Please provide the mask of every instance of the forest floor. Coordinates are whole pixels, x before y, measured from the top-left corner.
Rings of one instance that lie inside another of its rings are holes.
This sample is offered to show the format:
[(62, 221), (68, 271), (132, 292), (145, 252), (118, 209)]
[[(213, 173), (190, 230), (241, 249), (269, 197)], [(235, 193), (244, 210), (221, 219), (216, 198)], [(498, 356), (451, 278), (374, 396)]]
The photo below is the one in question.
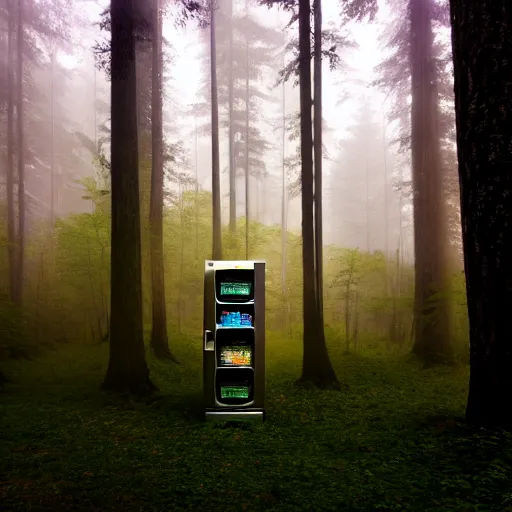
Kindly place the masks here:
[(201, 343), (181, 340), (175, 351), (183, 365), (171, 366), (150, 359), (152, 377), (162, 391), (153, 402), (144, 403), (115, 399), (97, 391), (107, 365), (107, 347), (69, 346), (32, 362), (12, 363), (5, 369), (12, 382), (0, 397), (0, 510), (175, 511), (379, 511), (512, 511), (512, 435), (501, 432), (470, 431), (458, 420), (464, 413), (468, 368), (424, 370), (404, 355), (377, 353), (344, 356), (336, 345), (331, 351), (337, 374), (348, 387), (339, 393), (296, 388), (294, 381), (300, 373), (300, 342), (284, 341), (270, 336), (267, 353), (267, 421), (261, 425), (229, 428), (201, 421)]

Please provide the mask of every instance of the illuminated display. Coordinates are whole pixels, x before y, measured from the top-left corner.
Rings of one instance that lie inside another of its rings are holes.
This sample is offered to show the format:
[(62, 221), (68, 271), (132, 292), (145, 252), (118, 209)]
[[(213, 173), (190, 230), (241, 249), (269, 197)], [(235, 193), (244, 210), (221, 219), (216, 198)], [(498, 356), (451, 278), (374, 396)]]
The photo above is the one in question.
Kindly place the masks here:
[(245, 386), (221, 386), (221, 398), (225, 399), (226, 398), (245, 398), (245, 399), (249, 398), (249, 388)]
[(222, 311), (221, 318), (221, 326), (237, 327), (241, 327), (252, 326), (252, 317), (250, 314), (237, 312)]
[(251, 292), (251, 282), (220, 282), (220, 294), (223, 296), (250, 296)]
[(227, 346), (221, 348), (220, 353), (220, 365), (225, 366), (250, 366), (252, 358), (252, 352), (251, 347), (243, 346)]

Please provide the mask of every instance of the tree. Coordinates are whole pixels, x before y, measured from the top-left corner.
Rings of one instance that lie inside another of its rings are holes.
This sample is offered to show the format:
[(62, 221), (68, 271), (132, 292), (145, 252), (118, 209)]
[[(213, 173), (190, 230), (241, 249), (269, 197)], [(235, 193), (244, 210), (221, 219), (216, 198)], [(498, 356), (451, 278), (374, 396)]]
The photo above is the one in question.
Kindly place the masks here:
[(133, 3), (122, 0), (111, 0), (111, 163), (112, 212), (111, 249), (111, 314), (109, 363), (106, 376), (102, 386), (104, 390), (142, 394), (156, 390), (150, 378), (146, 362), (143, 335), (142, 308), (140, 211), (138, 161), (135, 42), (136, 21), (138, 17)]
[(323, 326), (324, 322), (323, 317), (323, 250), (322, 197), (322, 159), (323, 155), (322, 138), (322, 21), (321, 0), (314, 0), (313, 4), (314, 16), (314, 199), (315, 243), (316, 297), (320, 324)]
[(379, 66), (381, 75), (377, 83), (391, 93), (394, 102), (390, 118), (399, 121), (399, 136), (395, 141), (400, 151), (410, 153), (411, 160), (412, 182), (404, 184), (412, 189), (414, 229), (415, 282), (414, 352), (427, 366), (449, 362), (453, 359), (450, 337), (448, 278), (448, 263), (447, 202), (446, 185), (451, 171), (443, 150), (443, 140), (449, 132), (449, 115), (441, 110), (441, 102), (450, 104), (450, 99), (446, 92), (450, 87), (446, 84), (447, 74), (443, 68), (445, 61), (441, 47), (434, 40), (434, 29), (444, 22), (446, 9), (432, 0), (395, 0), (392, 5), (397, 20), (387, 28), (387, 46), (391, 51), (389, 57)]
[(461, 187), (461, 210), (468, 311), (470, 330), (470, 379), (466, 417), (472, 423), (485, 426), (512, 426), (512, 411), (508, 404), (512, 391), (512, 363), (510, 311), (512, 307), (512, 269), (509, 263), (512, 259), (512, 176), (508, 170), (512, 155), (509, 133), (512, 120), (512, 98), (509, 85), (512, 81), (512, 62), (507, 57), (512, 51), (512, 41), (509, 35), (512, 28), (512, 5), (507, 0), (475, 1), (451, 0), (452, 37), (455, 79), (455, 96), (459, 173)]
[(302, 192), (301, 196), (302, 210), (303, 315), (303, 344), (304, 348), (302, 373), (300, 381), (305, 382), (311, 382), (319, 388), (339, 388), (339, 384), (327, 351), (324, 332), (324, 326), (320, 323), (315, 284), (315, 242), (313, 212), (313, 188), (314, 184), (313, 175), (313, 160), (311, 74), (311, 46), (310, 5), (309, 0), (299, 0), (299, 78), (300, 82), (301, 134), (301, 176)]
[[(220, 138), (225, 129), (229, 163), (226, 167), (229, 173), (229, 225), (231, 248), (235, 253), (239, 250), (237, 238), (233, 238), (236, 228), (237, 209), (241, 200), (237, 200), (239, 192), (238, 179), (243, 176), (245, 182), (251, 176), (259, 180), (267, 175), (265, 154), (271, 146), (265, 139), (259, 126), (263, 104), (273, 100), (266, 90), (258, 84), (260, 77), (269, 70), (275, 56), (272, 51), (277, 44), (278, 35), (275, 30), (264, 26), (250, 13), (250, 1), (243, 2), (233, 9), (232, 0), (218, 1), (219, 8), (215, 11), (216, 35), (217, 100), (219, 112)], [(211, 112), (211, 84), (205, 79), (200, 88), (201, 101), (194, 107), (194, 114), (205, 119), (201, 126), (201, 132), (210, 134), (212, 118), (205, 115)], [(249, 201), (245, 199), (245, 216), (247, 217)], [(202, 59), (204, 63), (210, 65), (210, 56)], [(245, 186), (247, 197), (250, 188)], [(204, 77), (209, 75), (205, 68)]]
[(17, 135), (18, 157), (18, 238), (17, 243), (15, 303), (21, 305), (23, 297), (25, 246), (25, 221), (26, 217), (25, 204), (25, 147), (24, 128), (23, 124), (24, 120), (23, 108), (24, 98), (23, 76), (24, 46), (24, 0), (18, 0), (17, 39), (17, 70), (16, 74), (17, 82)]
[[(382, 152), (389, 159), (388, 149), (382, 133), (382, 126), (379, 121), (367, 95), (353, 99), (358, 103), (353, 121), (347, 128), (347, 135), (339, 142), (339, 154), (332, 159), (336, 162), (336, 172), (332, 173), (329, 188), (331, 192), (328, 204), (332, 218), (336, 219), (331, 236), (332, 242), (343, 247), (359, 248), (368, 252), (385, 249), (387, 235), (393, 240), (399, 240), (399, 197), (390, 175), (386, 180), (382, 180), (383, 166)], [(387, 197), (388, 213), (385, 207)]]
[(160, 0), (154, 0), (154, 17), (153, 24), (152, 57), (151, 127), (152, 135), (152, 160), (150, 206), (150, 245), (151, 267), (152, 309), (152, 317), (151, 346), (156, 356), (163, 359), (170, 359), (176, 361), (169, 348), (167, 329), (167, 322), (165, 292), (165, 278), (163, 252), (163, 209), (164, 177), (163, 154), (162, 99), (162, 20)]
[(414, 225), (415, 268), (416, 272), (415, 287), (416, 309), (413, 353), (417, 355), (428, 365), (449, 362), (452, 358), (449, 327), (449, 316), (447, 295), (446, 252), (447, 245), (445, 208), (442, 189), (442, 165), (439, 132), (439, 102), (437, 88), (437, 72), (434, 57), (434, 38), (432, 24), (434, 5), (432, 0), (410, 0), (410, 59), (412, 106), (411, 111), (411, 134)]
[(212, 200), (213, 224), (212, 259), (217, 260), (222, 260), (221, 221), (220, 184), (219, 126), (218, 100), (217, 83), (216, 46), (215, 25), (215, 0), (210, 0), (210, 53), (211, 109), (211, 118), (212, 128), (211, 132), (212, 142)]
[[(5, 103), (6, 108), (0, 111), (1, 125), (6, 127), (6, 154), (7, 230), (9, 270), (9, 295), (12, 302), (22, 305), (24, 279), (27, 272), (25, 244), (33, 220), (48, 213), (40, 209), (50, 209), (45, 193), (49, 188), (46, 170), (47, 157), (51, 146), (51, 139), (48, 127), (51, 123), (51, 113), (48, 112), (44, 85), (38, 79), (47, 80), (44, 72), (47, 56), (46, 49), (51, 45), (57, 48), (67, 48), (69, 29), (64, 25), (75, 19), (70, 15), (69, 2), (57, 0), (51, 3), (26, 0), (8, 0), (0, 10), (0, 21), (6, 24), (6, 43), (3, 47), (5, 58), (5, 69), (0, 80), (0, 102)], [(36, 172), (24, 172), (32, 166)]]
[[(281, 210), (281, 294), (282, 304), (284, 308), (284, 324), (285, 328), (289, 328), (289, 308), (290, 306), (287, 294), (287, 246), (288, 242), (287, 229), (288, 199), (287, 173), (286, 158), (286, 85), (284, 81), (281, 85), (282, 91), (282, 154), (281, 187), (282, 185)], [(284, 53), (283, 55), (283, 68), (284, 66)]]
[(7, 160), (6, 179), (7, 191), (7, 233), (9, 272), (9, 293), (11, 302), (16, 302), (18, 295), (17, 291), (16, 248), (16, 232), (14, 182), (14, 93), (15, 89), (14, 78), (14, 46), (13, 42), (14, 28), (14, 0), (9, 0), (7, 13), (8, 17), (7, 58)]

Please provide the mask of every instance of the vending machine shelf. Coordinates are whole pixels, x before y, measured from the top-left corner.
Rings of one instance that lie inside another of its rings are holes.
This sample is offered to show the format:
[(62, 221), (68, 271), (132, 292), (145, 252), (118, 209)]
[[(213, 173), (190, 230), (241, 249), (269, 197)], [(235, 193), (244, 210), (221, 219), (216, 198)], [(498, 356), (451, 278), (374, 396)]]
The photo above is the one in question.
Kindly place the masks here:
[(246, 305), (250, 305), (254, 306), (254, 300), (249, 301), (245, 302), (228, 302), (216, 300), (216, 303), (220, 305), (229, 305), (233, 306)]
[(217, 326), (216, 326), (218, 330), (223, 329), (254, 329), (254, 327), (253, 326), (239, 325), (225, 325), (217, 324)]
[(234, 370), (245, 369), (253, 369), (253, 367), (249, 365), (241, 366), (228, 366), (218, 365), (217, 368), (220, 369)]

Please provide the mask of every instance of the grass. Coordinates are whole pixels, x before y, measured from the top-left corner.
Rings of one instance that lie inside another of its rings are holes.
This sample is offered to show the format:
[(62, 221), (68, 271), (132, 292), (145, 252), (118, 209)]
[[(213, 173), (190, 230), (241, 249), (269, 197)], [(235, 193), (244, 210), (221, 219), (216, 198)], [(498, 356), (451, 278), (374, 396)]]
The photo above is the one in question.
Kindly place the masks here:
[(330, 347), (336, 371), (348, 388), (341, 392), (325, 392), (296, 388), (293, 383), (300, 373), (300, 344), (273, 336), (267, 344), (267, 422), (261, 426), (227, 427), (201, 422), (201, 342), (181, 340), (174, 349), (183, 364), (179, 367), (166, 365), (150, 359), (153, 378), (162, 393), (150, 404), (118, 399), (97, 392), (107, 364), (107, 347), (71, 347), (50, 353), (35, 362), (16, 362), (6, 369), (13, 383), (0, 398), (0, 510), (203, 511), (330, 511), (499, 511), (512, 510), (512, 436), (502, 432), (471, 431), (456, 419), (463, 415), (466, 395), (467, 368), (424, 370), (403, 356), (381, 354), (342, 356), (340, 347)]

